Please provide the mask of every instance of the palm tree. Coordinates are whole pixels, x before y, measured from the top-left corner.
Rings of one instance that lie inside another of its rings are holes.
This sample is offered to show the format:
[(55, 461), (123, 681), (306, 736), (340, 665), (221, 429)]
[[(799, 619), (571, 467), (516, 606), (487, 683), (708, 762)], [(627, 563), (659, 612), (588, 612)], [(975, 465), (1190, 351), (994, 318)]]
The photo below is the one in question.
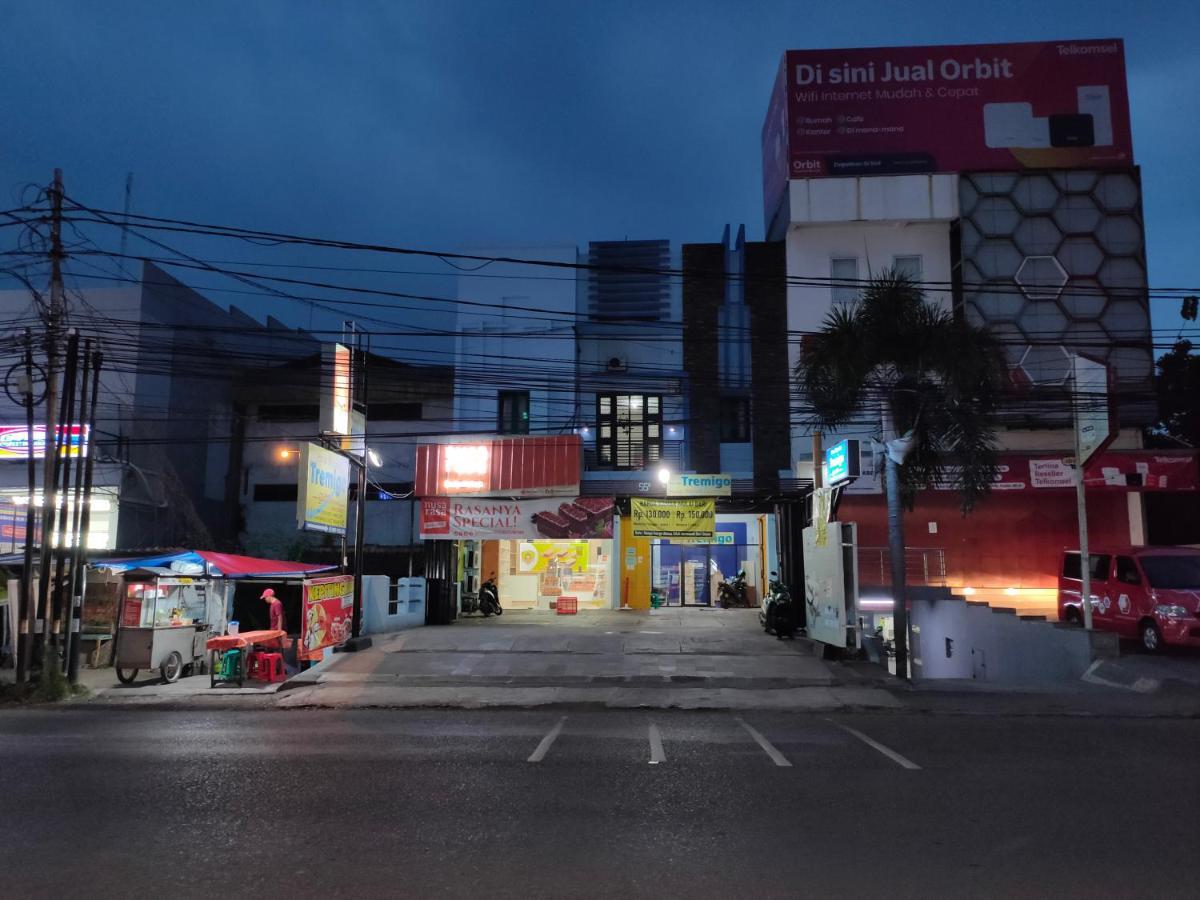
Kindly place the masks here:
[(949, 482), (959, 490), (964, 514), (989, 491), (996, 473), (995, 413), (1007, 372), (1000, 345), (988, 332), (925, 300), (919, 287), (903, 275), (888, 270), (867, 284), (856, 304), (832, 309), (821, 331), (805, 338), (795, 373), (819, 429), (832, 431), (849, 424), (879, 426), (886, 459), (885, 477), (894, 604), (897, 676), (904, 678), (907, 672), (907, 612), (905, 601), (903, 510), (911, 509), (918, 490)]

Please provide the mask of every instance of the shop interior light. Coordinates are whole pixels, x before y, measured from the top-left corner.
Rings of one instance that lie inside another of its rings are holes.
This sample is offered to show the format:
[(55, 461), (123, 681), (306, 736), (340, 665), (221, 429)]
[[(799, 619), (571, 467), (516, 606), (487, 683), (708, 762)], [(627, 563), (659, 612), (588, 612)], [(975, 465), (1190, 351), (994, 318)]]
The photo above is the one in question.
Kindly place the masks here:
[(1004, 588), (1004, 594), (1008, 596), (1015, 596), (1018, 592), (1016, 588), (1012, 587)]
[(969, 586), (962, 588), (962, 594), (965, 596), (971, 596), (975, 594), (975, 589)]
[(382, 460), (378, 453), (373, 449), (367, 448), (367, 458), (371, 465), (375, 467), (382, 467)]
[(858, 604), (861, 608), (870, 609), (891, 609), (894, 604), (892, 597), (874, 596), (876, 597), (860, 597)]
[(670, 481), (671, 475), (670, 469), (665, 466), (659, 468), (657, 474), (657, 478), (659, 482), (665, 485)]

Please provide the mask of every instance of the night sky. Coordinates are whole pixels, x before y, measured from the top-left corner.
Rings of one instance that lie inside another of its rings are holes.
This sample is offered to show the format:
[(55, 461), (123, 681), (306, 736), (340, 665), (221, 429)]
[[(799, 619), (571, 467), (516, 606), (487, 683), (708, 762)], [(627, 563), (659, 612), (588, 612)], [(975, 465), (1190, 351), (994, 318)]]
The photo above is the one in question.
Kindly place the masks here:
[[(1125, 38), (1136, 156), (1143, 167), (1151, 286), (1175, 287), (1200, 284), (1194, 263), (1200, 182), (1194, 175), (1200, 106), (1195, 69), (1200, 7), (1191, 2), (1007, 2), (990, 12), (958, 2), (862, 3), (546, 2), (82, 2), (5, 0), (1, 7), (0, 186), (6, 200), (18, 200), (25, 184), (47, 182), (55, 165), (64, 168), (68, 193), (93, 206), (121, 210), (127, 172), (134, 173), (133, 209), (142, 213), (437, 249), (454, 249), (464, 244), (663, 237), (679, 242), (717, 240), (725, 223), (745, 223), (752, 240), (762, 236), (759, 130), (783, 49), (1109, 37)], [(450, 296), (455, 280), (443, 264), (307, 251), (238, 247), (167, 235), (170, 244), (209, 258), (435, 270), (429, 277), (346, 274), (337, 277)], [(304, 304), (213, 292), (209, 296), (302, 326), (315, 320)], [(1175, 304), (1156, 310), (1156, 326), (1174, 333), (1179, 321)], [(186, 280), (203, 288), (240, 287), (203, 273)], [(134, 252), (159, 252), (131, 240)]]

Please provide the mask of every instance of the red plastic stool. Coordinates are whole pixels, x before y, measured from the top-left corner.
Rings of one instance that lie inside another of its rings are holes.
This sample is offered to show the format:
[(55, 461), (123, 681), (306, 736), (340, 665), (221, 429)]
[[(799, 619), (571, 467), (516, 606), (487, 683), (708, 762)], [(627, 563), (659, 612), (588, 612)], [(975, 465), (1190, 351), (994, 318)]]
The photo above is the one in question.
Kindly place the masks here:
[(255, 653), (256, 674), (252, 676), (269, 683), (286, 681), (286, 675), (282, 653), (275, 652), (271, 653)]

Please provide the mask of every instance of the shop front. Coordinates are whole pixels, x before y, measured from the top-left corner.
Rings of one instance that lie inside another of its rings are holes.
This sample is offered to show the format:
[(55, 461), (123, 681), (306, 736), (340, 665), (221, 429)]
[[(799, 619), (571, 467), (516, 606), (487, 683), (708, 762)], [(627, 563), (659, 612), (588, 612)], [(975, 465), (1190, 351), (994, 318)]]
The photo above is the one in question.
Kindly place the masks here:
[(607, 609), (616, 607), (614, 519), (615, 505), (612, 497), (579, 497), (581, 445), (577, 435), (547, 437), (486, 438), (471, 442), (423, 445), (417, 448), (415, 491), (420, 500), (420, 537), (433, 545), (430, 556), (437, 556), (436, 577), (449, 592), (454, 615), (477, 610), (480, 587), (490, 579), (496, 585), (503, 609), (556, 609), (561, 597), (573, 598), (578, 609)]
[(768, 516), (763, 514), (729, 514), (715, 513), (712, 539), (688, 539), (655, 538), (651, 545), (651, 586), (666, 606), (710, 606), (718, 603), (720, 583), (733, 579), (740, 572), (744, 573), (747, 587), (747, 602), (754, 607), (763, 595), (769, 573), (768, 532)]
[[(768, 521), (765, 515), (718, 512), (718, 497), (635, 497), (630, 499), (631, 535), (634, 539), (649, 539), (650, 589), (660, 604), (668, 606), (712, 606), (718, 601), (720, 584), (742, 573), (747, 584), (746, 601), (753, 606), (762, 594), (762, 586), (767, 583)], [(710, 476), (710, 482), (722, 476)]]
[(614, 543), (613, 537), (614, 505), (611, 498), (586, 497), (516, 500), (428, 497), (421, 500), (420, 533), (425, 540), (454, 542), (452, 559), (456, 609), (460, 612), (472, 610), (483, 582), (494, 579), (504, 609), (554, 609), (560, 596), (575, 597), (579, 609), (606, 609), (614, 607), (616, 598), (613, 589)]

